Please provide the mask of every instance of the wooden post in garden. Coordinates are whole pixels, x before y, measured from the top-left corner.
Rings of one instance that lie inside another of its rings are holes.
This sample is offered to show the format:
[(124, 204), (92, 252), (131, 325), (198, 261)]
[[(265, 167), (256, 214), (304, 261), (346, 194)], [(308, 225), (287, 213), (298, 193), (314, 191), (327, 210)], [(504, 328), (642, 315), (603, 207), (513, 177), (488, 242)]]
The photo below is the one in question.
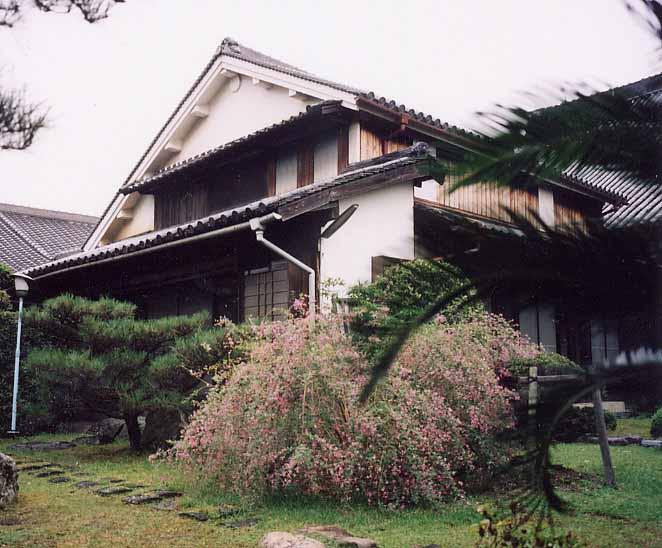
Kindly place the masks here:
[(596, 386), (593, 391), (593, 402), (596, 430), (600, 447), (602, 459), (605, 482), (607, 486), (615, 487), (616, 485), (614, 472), (611, 458), (606, 425), (605, 420), (600, 386)]
[(535, 445), (537, 426), (537, 415), (538, 393), (538, 383), (537, 379), (538, 375), (538, 371), (537, 367), (530, 367), (528, 377), (528, 412), (529, 444)]

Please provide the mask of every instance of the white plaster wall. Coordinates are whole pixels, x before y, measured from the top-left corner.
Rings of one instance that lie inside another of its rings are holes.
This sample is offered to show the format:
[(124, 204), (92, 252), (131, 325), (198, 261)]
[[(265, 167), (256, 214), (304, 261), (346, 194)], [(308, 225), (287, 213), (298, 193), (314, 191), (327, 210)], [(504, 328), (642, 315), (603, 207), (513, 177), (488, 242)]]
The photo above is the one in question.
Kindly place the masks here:
[(435, 180), (430, 179), (426, 181), (422, 182), (421, 187), (414, 187), (414, 193), (415, 197), (432, 201), (437, 201), (437, 192), (439, 185)]
[(279, 195), (297, 188), (297, 155), (296, 150), (292, 149), (293, 150), (286, 150), (279, 154), (276, 163), (276, 194)]
[(338, 171), (338, 145), (337, 132), (333, 131), (322, 135), (315, 147), (314, 154), (314, 181), (316, 182), (336, 176)]
[(538, 187), (539, 207), (539, 212), (540, 217), (545, 224), (551, 227), (555, 225), (554, 196), (552, 191), (546, 188)]
[(330, 239), (321, 239), (320, 268), (321, 283), (326, 280), (340, 278), (345, 284), (337, 290), (338, 296), (345, 296), (349, 287), (357, 283), (371, 281), (371, 257), (382, 255), (404, 259), (414, 259), (413, 184), (406, 183), (386, 187), (340, 201), (339, 208), (341, 213), (352, 204), (359, 204), (358, 208), (351, 218)]
[(314, 103), (316, 100), (303, 101), (298, 98), (289, 97), (287, 89), (275, 86), (270, 89), (262, 85), (254, 85), (251, 79), (242, 76), (239, 91), (233, 91), (234, 87), (232, 80), (228, 80), (209, 103), (209, 115), (196, 124), (184, 139), (181, 151), (170, 159), (168, 163), (175, 163), (273, 124), (305, 111), (307, 105)]
[(112, 239), (116, 241), (128, 238), (132, 236), (149, 232), (154, 230), (154, 195), (142, 195), (132, 209), (133, 218), (125, 224), (121, 228)]

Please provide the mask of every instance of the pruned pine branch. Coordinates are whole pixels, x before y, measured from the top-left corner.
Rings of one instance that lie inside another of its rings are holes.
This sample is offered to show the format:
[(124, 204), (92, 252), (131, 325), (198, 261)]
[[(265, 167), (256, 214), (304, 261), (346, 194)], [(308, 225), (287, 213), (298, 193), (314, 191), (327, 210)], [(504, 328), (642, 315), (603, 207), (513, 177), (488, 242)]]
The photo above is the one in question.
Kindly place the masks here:
[(32, 143), (37, 132), (46, 125), (46, 113), (41, 105), (27, 102), (24, 92), (13, 90), (0, 90), (0, 150), (22, 150), (28, 148)]
[(602, 93), (573, 92), (573, 100), (555, 107), (531, 111), (518, 107), (499, 107), (492, 113), (479, 113), (487, 129), (475, 140), (475, 152), (467, 154), (457, 167), (457, 173), (460, 177), (454, 188), (485, 182), (492, 182), (504, 185), (522, 186), (538, 184), (541, 179), (559, 179), (570, 169), (576, 172), (585, 167), (601, 167), (607, 170), (629, 174), (642, 180), (657, 183), (662, 176), (662, 165), (656, 152), (662, 143), (662, 104), (656, 98), (643, 95), (634, 97), (631, 91), (618, 88)]
[(43, 12), (52, 13), (70, 13), (73, 11), (78, 11), (88, 23), (94, 23), (107, 17), (112, 6), (117, 3), (122, 3), (126, 0), (0, 0), (0, 26), (11, 27), (19, 21), (25, 11), (31, 8), (35, 8)]

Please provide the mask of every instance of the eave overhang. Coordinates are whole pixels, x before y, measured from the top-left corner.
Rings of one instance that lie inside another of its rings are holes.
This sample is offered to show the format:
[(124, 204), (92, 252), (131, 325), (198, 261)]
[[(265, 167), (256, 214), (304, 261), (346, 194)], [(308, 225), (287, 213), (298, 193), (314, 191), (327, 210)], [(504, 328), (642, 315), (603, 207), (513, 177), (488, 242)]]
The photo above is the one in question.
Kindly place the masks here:
[(404, 150), (383, 156), (378, 164), (373, 161), (356, 164), (338, 176), (297, 189), (279, 196), (271, 197), (192, 221), (79, 253), (29, 269), (24, 272), (37, 280), (43, 277), (66, 273), (70, 269), (90, 265), (103, 261), (130, 258), (138, 252), (143, 254), (148, 250), (158, 251), (159, 247), (176, 242), (186, 245), (187, 241), (199, 235), (215, 231), (272, 213), (278, 213), (283, 221), (323, 208), (327, 205), (343, 198), (391, 185), (403, 183), (415, 183), (438, 176), (441, 168), (439, 162), (429, 154), (429, 148), (422, 143)]
[(351, 111), (342, 106), (341, 101), (325, 101), (308, 107), (304, 112), (235, 140), (169, 166), (149, 177), (134, 182), (121, 188), (120, 193), (127, 195), (133, 192), (149, 193), (163, 183), (175, 181), (179, 175), (185, 172), (187, 183), (204, 171), (209, 165), (219, 166), (238, 162), (262, 154), (300, 138), (305, 137), (308, 133), (348, 125), (351, 120)]

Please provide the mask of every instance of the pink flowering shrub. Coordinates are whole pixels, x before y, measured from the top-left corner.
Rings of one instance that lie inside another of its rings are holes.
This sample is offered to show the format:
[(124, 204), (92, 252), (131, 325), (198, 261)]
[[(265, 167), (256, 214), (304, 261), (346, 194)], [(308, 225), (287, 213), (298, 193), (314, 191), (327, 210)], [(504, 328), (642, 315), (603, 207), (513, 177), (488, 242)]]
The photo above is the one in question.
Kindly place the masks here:
[(222, 489), (244, 494), (295, 493), (392, 506), (438, 502), (463, 495), (466, 481), (489, 472), (507, 457), (507, 449), (496, 442), (493, 435), (512, 422), (511, 402), (515, 395), (498, 383), (498, 375), (511, 359), (533, 355), (538, 351), (520, 338), (506, 322), (488, 314), (449, 326), (442, 319), (421, 329), (402, 351), (392, 369), (365, 404), (358, 403), (359, 394), (369, 377), (370, 369), (367, 360), (353, 348), (338, 319), (320, 319), (312, 333), (308, 321), (299, 319), (262, 326), (264, 342), (255, 346), (249, 362), (238, 367), (226, 385), (213, 390), (205, 405), (199, 408), (172, 454), (201, 475), (216, 477)]

